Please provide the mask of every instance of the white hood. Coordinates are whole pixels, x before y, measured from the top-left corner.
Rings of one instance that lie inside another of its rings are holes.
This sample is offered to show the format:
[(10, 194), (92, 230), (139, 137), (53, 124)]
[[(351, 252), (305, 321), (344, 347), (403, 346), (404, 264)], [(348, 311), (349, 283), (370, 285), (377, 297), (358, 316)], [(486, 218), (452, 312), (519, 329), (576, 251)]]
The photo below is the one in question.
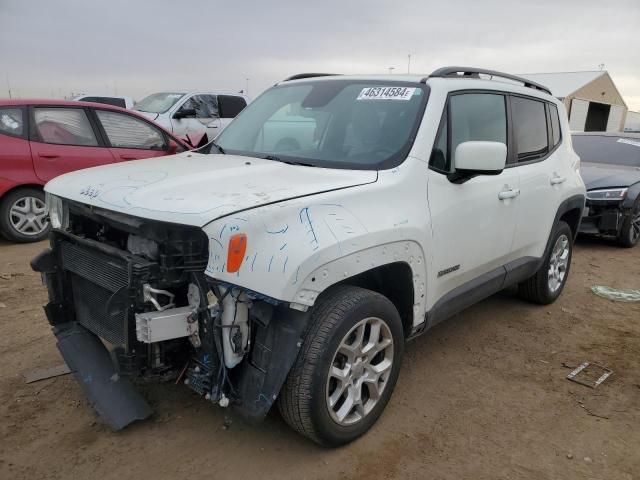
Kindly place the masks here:
[(231, 155), (207, 155), (189, 152), (176, 155), (120, 163), (80, 170), (60, 176), (47, 183), (45, 190), (54, 195), (86, 204), (149, 219), (198, 226), (203, 226), (216, 219), (237, 211), (307, 195), (375, 182), (377, 178), (377, 171), (331, 169), (289, 165), (281, 162)]

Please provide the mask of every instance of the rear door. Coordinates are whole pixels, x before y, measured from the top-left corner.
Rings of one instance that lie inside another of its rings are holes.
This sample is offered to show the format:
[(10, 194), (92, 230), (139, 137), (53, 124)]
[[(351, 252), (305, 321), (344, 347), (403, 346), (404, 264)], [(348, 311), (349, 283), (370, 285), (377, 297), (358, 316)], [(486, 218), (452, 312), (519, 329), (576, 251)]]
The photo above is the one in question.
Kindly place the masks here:
[(244, 97), (233, 95), (218, 95), (218, 100), (220, 119), (220, 131), (226, 127), (247, 105), (246, 101)]
[(159, 128), (144, 120), (128, 114), (109, 110), (95, 109), (94, 113), (99, 127), (102, 131), (107, 145), (116, 161), (125, 161), (155, 157), (167, 154), (168, 146), (166, 135)]
[(556, 105), (535, 98), (520, 96), (511, 96), (510, 100), (513, 123), (514, 145), (516, 153), (511, 169), (519, 170), (520, 176), (520, 188), (521, 192), (517, 226), (514, 241), (514, 253), (520, 258), (528, 257), (539, 258), (543, 254), (559, 204), (567, 196), (564, 192), (569, 175), (570, 163), (562, 160), (563, 150), (558, 148), (562, 140), (558, 111)]
[(28, 139), (27, 128), (27, 112), (26, 107), (18, 106), (2, 106), (0, 110), (0, 196), (16, 185), (34, 182), (34, 173)]
[(90, 121), (88, 114), (88, 109), (81, 107), (35, 106), (31, 109), (31, 121), (30, 142), (34, 167), (37, 176), (44, 182), (64, 173), (90, 167), (112, 163), (114, 159), (109, 149), (105, 147), (98, 133)]

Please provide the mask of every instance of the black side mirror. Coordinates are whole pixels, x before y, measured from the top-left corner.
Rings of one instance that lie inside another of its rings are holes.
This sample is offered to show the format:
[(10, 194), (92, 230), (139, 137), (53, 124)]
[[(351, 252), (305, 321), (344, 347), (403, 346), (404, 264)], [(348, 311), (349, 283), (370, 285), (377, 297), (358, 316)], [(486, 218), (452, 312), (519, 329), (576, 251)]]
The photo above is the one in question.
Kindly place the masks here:
[(193, 108), (180, 108), (173, 116), (174, 119), (191, 118), (195, 118), (196, 116), (196, 110)]

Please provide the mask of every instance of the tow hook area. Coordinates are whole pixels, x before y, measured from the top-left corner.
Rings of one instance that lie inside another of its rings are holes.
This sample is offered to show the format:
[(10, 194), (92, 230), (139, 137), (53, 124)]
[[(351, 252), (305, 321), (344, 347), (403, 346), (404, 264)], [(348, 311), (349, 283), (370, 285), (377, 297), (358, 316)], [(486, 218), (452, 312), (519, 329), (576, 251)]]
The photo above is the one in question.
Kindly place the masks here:
[(54, 328), (54, 333), (58, 341), (57, 346), (67, 364), (92, 405), (103, 420), (113, 429), (118, 430), (137, 420), (144, 420), (152, 414), (151, 408), (130, 382), (118, 374), (111, 360), (110, 354), (102, 342), (93, 334), (79, 324), (63, 324)]

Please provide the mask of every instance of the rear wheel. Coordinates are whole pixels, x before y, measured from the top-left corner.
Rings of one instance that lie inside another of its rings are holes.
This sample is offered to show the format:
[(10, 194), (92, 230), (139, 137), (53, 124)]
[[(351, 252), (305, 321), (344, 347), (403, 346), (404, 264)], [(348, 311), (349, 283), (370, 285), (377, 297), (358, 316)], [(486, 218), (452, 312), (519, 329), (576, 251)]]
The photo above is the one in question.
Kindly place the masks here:
[(619, 245), (628, 248), (630, 248), (636, 245), (640, 239), (640, 198), (638, 198), (633, 207), (623, 222), (620, 232), (617, 239)]
[(550, 240), (551, 248), (538, 271), (530, 278), (519, 284), (519, 293), (524, 299), (541, 304), (548, 304), (554, 302), (562, 292), (568, 278), (571, 262), (573, 245), (572, 240), (572, 232), (567, 223), (559, 221), (552, 231)]
[(385, 297), (375, 292), (357, 287), (342, 285), (334, 288), (320, 298), (313, 311), (310, 326), (298, 356), (278, 399), (279, 410), (287, 423), (297, 431), (318, 443), (328, 446), (338, 446), (349, 442), (364, 434), (376, 421), (384, 409), (391, 395), (397, 379), (404, 350), (404, 337), (401, 319), (394, 305)]
[(4, 197), (0, 203), (0, 231), (8, 240), (22, 243), (39, 241), (47, 237), (50, 228), (48, 216), (46, 211), (44, 193), (40, 190), (33, 188), (22, 188), (11, 192)]

